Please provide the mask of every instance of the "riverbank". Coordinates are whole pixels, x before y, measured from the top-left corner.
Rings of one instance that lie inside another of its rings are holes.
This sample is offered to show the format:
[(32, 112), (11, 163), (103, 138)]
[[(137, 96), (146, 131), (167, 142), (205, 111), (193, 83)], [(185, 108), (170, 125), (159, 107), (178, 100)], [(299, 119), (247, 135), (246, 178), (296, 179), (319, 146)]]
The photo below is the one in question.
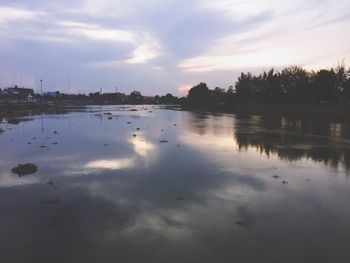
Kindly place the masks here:
[(223, 113), (240, 114), (253, 115), (258, 114), (267, 115), (272, 114), (276, 115), (277, 114), (291, 116), (307, 116), (321, 118), (325, 117), (330, 118), (336, 119), (341, 118), (341, 119), (350, 117), (350, 104), (331, 104), (333, 105), (325, 104), (238, 104), (234, 106), (229, 108), (224, 106), (210, 107), (192, 107), (184, 104), (181, 108), (183, 110), (203, 112)]

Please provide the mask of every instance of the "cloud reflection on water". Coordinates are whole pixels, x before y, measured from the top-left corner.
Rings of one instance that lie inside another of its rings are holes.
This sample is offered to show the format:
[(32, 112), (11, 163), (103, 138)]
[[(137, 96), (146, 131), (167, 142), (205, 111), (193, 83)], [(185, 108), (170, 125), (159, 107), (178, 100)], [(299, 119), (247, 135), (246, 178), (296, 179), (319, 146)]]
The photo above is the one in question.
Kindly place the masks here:
[(126, 158), (124, 159), (116, 159), (104, 160), (106, 159), (92, 161), (87, 163), (83, 168), (88, 169), (116, 170), (124, 169), (125, 168), (129, 168), (133, 166), (135, 164), (134, 163), (133, 159)]

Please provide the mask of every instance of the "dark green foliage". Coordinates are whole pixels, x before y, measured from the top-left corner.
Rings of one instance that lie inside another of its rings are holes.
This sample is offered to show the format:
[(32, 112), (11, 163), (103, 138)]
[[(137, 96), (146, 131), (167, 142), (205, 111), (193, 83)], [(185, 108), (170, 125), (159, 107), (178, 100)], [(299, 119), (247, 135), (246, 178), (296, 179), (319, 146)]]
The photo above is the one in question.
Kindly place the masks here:
[(186, 100), (184, 106), (188, 108), (218, 109), (225, 110), (232, 109), (235, 105), (244, 103), (257, 104), (275, 103), (304, 104), (310, 103), (317, 104), (325, 104), (346, 103), (350, 101), (350, 70), (346, 70), (345, 65), (342, 63), (333, 69), (323, 70), (316, 72), (312, 71), (310, 72), (300, 67), (296, 66), (286, 68), (279, 72), (272, 69), (259, 75), (254, 75), (250, 73), (241, 73), (234, 86), (230, 86), (227, 91), (217, 87), (213, 90), (210, 90), (205, 83), (201, 83), (193, 87), (189, 92)]
[(31, 174), (35, 173), (39, 170), (38, 169), (37, 165), (30, 163), (26, 163), (28, 164), (19, 164), (18, 166), (11, 169), (11, 172), (18, 175), (20, 177)]
[(143, 102), (143, 98), (141, 94), (142, 93), (138, 91), (134, 91), (132, 92), (131, 92), (129, 96), (129, 100), (131, 104), (139, 104)]

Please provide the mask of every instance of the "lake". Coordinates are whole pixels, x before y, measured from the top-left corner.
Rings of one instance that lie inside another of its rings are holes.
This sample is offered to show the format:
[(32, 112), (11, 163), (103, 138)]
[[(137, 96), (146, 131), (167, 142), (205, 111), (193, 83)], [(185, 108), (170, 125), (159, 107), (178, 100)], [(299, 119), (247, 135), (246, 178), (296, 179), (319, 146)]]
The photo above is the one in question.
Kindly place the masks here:
[[(0, 133), (0, 262), (195, 262), (318, 262), (349, 262), (350, 226), (350, 126), (348, 121), (303, 117), (217, 114), (180, 111), (159, 106), (92, 106), (24, 116), (1, 116)], [(18, 164), (34, 163), (38, 170), (33, 174), (19, 175), (10, 171)]]

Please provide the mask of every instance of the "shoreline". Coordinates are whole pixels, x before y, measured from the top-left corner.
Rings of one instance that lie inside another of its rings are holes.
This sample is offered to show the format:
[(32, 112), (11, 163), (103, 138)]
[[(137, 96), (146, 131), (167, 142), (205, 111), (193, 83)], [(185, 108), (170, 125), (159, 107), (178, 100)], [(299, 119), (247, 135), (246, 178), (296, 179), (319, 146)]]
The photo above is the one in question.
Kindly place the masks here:
[[(185, 105), (155, 104), (159, 106), (166, 106), (170, 109), (193, 112), (212, 113), (232, 114), (249, 115), (283, 115), (299, 117), (302, 116), (309, 116), (322, 118), (324, 117), (338, 119), (350, 118), (350, 104), (331, 104), (333, 105), (325, 104), (275, 104), (238, 104), (228, 107), (224, 105), (216, 107), (208, 106), (203, 106), (197, 107)], [(7, 114), (30, 111), (43, 111), (58, 110), (73, 107), (99, 106), (106, 106), (107, 104), (85, 103), (55, 103), (44, 102), (40, 103), (18, 103), (14, 104), (6, 103), (0, 103), (0, 114)], [(131, 105), (129, 104), (108, 104), (109, 105)], [(148, 104), (132, 104), (135, 105), (150, 105)]]
[(350, 118), (350, 104), (335, 104), (331, 105), (313, 104), (238, 104), (233, 107), (228, 108), (222, 107), (195, 107), (181, 106), (181, 110), (196, 112), (218, 113), (227, 114), (257, 115), (266, 115), (270, 114), (274, 115), (301, 116), (324, 117), (333, 118), (337, 119)]

